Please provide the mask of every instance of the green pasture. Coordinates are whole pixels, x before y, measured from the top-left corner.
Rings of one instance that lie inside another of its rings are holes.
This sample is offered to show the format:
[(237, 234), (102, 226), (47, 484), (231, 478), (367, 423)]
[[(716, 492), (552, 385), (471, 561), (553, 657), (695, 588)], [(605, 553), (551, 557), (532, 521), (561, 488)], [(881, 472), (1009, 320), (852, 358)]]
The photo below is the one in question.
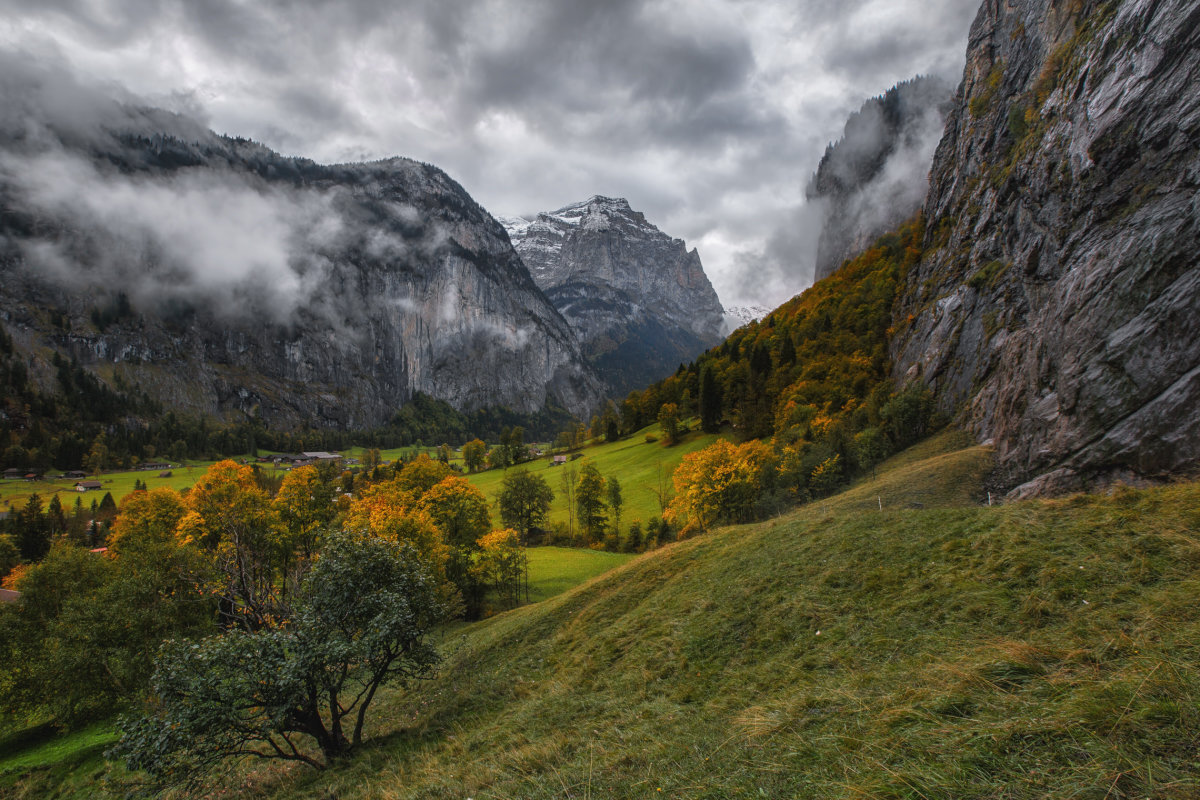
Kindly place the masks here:
[[(555, 494), (550, 516), (551, 522), (568, 522), (568, 508), (562, 484), (564, 473), (578, 475), (579, 468), (590, 460), (605, 477), (616, 477), (620, 483), (623, 499), (622, 528), (637, 518), (644, 522), (663, 513), (657, 493), (660, 487), (666, 489), (668, 500), (673, 491), (670, 477), (685, 455), (706, 447), (717, 439), (717, 435), (689, 432), (679, 444), (669, 447), (663, 445), (658, 425), (653, 425), (615, 442), (594, 444), (577, 451), (581, 457), (561, 466), (552, 466), (552, 454), (508, 469), (527, 469), (544, 478)], [(500, 522), (494, 504), (499, 493), (505, 470), (494, 469), (468, 475), (468, 479), (484, 493), (493, 504), (494, 522)], [(660, 440), (653, 442), (646, 442), (647, 433)]]

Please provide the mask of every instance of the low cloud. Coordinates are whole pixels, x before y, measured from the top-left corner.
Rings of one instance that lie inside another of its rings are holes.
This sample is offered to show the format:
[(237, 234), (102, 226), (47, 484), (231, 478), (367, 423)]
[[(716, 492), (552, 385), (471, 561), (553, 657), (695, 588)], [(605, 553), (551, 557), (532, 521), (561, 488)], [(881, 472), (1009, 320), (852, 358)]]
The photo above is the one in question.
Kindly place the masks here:
[(343, 228), (329, 195), (282, 191), (255, 184), (242, 175), (207, 170), (166, 177), (141, 177), (101, 171), (90, 161), (59, 149), (30, 156), (0, 155), (0, 173), (21, 209), (39, 222), (35, 229), (57, 232), (18, 240), (29, 266), (63, 285), (103, 290), (120, 286), (138, 307), (158, 309), (172, 303), (204, 304), (227, 318), (253, 311), (283, 323), (320, 293), (328, 277), (329, 261), (322, 255), (338, 238)]

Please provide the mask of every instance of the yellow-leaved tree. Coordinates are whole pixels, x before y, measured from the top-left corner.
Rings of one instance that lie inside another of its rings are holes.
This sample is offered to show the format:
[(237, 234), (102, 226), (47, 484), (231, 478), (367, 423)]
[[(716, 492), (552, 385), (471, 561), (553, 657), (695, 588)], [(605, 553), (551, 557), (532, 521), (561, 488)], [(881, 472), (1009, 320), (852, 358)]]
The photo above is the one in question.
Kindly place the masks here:
[(753, 518), (756, 504), (762, 494), (773, 488), (775, 455), (769, 446), (755, 439), (736, 446), (725, 440), (719, 440), (704, 449), (685, 455), (673, 478), (676, 493), (666, 510), (665, 517), (685, 535), (707, 529), (712, 525), (746, 521)]
[(183, 543), (196, 545), (212, 555), (217, 569), (224, 577), (225, 586), (221, 613), (229, 621), (254, 631), (288, 615), (287, 581), (277, 580), (286, 556), (277, 519), (268, 494), (258, 485), (251, 467), (224, 460), (211, 466), (201, 480), (189, 491), (184, 500), (186, 511), (176, 527), (176, 534)]
[(494, 591), (500, 604), (508, 608), (515, 607), (520, 601), (522, 590), (527, 594), (528, 570), (526, 552), (518, 532), (510, 528), (493, 531), (478, 539), (479, 552), (475, 564), (476, 572), (487, 587)]

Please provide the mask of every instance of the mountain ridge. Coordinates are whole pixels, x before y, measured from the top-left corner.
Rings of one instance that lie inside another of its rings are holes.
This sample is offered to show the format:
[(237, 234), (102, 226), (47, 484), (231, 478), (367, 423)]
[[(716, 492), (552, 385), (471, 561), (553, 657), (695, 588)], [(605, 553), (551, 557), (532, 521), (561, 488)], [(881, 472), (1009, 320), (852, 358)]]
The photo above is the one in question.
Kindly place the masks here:
[[(498, 405), (529, 413), (555, 403), (583, 416), (598, 406), (599, 388), (566, 323), (536, 286), (501, 228), (454, 180), (437, 168), (400, 157), (362, 164), (321, 165), (307, 159), (283, 157), (254, 142), (217, 135), (179, 114), (106, 103), (88, 121), (41, 119), (38, 124), (15, 130), (10, 114), (0, 120), (0, 274), (0, 314), (13, 338), (34, 362), (33, 377), (52, 386), (48, 352), (58, 352), (111, 380), (142, 390), (171, 409), (223, 417), (256, 416), (272, 427), (368, 428), (382, 423), (418, 391), (467, 411)], [(39, 87), (3, 87), (23, 113), (35, 114)]]
[(624, 199), (595, 195), (586, 200), (526, 218), (503, 218), (508, 234), (537, 284), (579, 336), (585, 355), (607, 384), (609, 396), (619, 397), (669, 373), (720, 341), (725, 313), (705, 273), (697, 251), (658, 229)]

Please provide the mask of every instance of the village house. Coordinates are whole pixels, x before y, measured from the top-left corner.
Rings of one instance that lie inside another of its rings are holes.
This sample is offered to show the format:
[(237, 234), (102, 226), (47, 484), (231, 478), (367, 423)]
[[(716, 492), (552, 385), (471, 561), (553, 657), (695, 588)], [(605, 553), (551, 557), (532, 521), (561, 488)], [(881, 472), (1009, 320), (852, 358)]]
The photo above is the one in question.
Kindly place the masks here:
[(84, 480), (82, 481), (77, 481), (74, 485), (75, 491), (80, 492), (99, 490), (103, 488), (102, 482), (98, 480)]

